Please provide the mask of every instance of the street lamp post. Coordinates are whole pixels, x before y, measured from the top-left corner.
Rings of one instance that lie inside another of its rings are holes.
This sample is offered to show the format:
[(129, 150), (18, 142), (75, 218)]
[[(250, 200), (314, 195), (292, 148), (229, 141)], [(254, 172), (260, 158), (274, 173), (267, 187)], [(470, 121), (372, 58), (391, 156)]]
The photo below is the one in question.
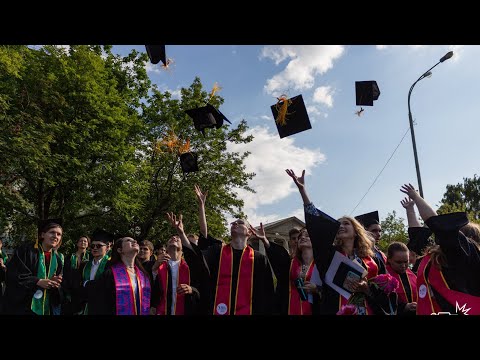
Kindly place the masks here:
[(423, 190), (420, 173), (418, 158), (416, 147), (416, 144), (413, 123), (413, 119), (411, 111), (410, 103), (410, 99), (412, 91), (415, 85), (421, 80), (432, 75), (431, 70), (439, 64), (452, 57), (453, 55), (453, 51), (450, 51), (441, 58), (438, 63), (437, 63), (419, 77), (413, 84), (410, 88), (408, 95), (408, 105), (409, 117), (410, 129), (412, 140), (413, 150), (414, 154), (417, 178), (420, 195), (423, 199)]

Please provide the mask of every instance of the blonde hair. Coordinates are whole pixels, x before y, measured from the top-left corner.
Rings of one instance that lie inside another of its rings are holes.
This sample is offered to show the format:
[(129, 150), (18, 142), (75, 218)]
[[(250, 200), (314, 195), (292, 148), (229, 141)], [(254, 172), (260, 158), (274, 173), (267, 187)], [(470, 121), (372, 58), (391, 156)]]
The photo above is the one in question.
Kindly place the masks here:
[(480, 244), (480, 225), (470, 222), (467, 225), (463, 226), (460, 230), (465, 236), (473, 241), (478, 244)]
[[(373, 243), (363, 226), (355, 219), (348, 216), (344, 216), (337, 221), (347, 220), (351, 223), (355, 231), (354, 248), (356, 250), (357, 254), (360, 258), (373, 257), (374, 255), (372, 248), (373, 248)], [(334, 243), (335, 246), (342, 248), (344, 242), (336, 237)]]

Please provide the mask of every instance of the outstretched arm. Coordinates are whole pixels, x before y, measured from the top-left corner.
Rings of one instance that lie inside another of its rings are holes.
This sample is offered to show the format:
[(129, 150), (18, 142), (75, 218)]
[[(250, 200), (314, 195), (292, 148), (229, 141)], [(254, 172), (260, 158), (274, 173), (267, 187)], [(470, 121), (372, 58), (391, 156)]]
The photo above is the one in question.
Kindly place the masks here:
[(307, 205), (311, 203), (311, 202), (306, 191), (305, 184), (305, 170), (302, 171), (302, 175), (301, 177), (297, 177), (292, 169), (285, 169), (286, 173), (292, 178), (294, 182), (297, 186), (301, 195), (304, 205)]
[(203, 193), (198, 185), (195, 185), (194, 187), (199, 207), (198, 210), (199, 210), (198, 214), (199, 218), (200, 232), (205, 238), (207, 238), (208, 232), (206, 217), (205, 210), (205, 203), (208, 192)]
[(420, 227), (422, 226), (418, 220), (416, 216), (415, 210), (414, 208), (415, 202), (410, 198), (405, 197), (401, 202), (402, 205), (406, 210), (408, 225), (408, 227)]
[(185, 234), (183, 226), (183, 221), (182, 223), (183, 216), (181, 213), (177, 219), (176, 215), (171, 212), (172, 213), (167, 213), (167, 217), (171, 225), (176, 229), (177, 233), (181, 240), (182, 244), (182, 246), (193, 250), (191, 245), (188, 239)]
[(424, 222), (426, 222), (429, 218), (433, 216), (438, 216), (435, 210), (418, 194), (413, 185), (409, 184), (404, 184), (400, 190), (402, 192), (408, 195), (415, 203)]

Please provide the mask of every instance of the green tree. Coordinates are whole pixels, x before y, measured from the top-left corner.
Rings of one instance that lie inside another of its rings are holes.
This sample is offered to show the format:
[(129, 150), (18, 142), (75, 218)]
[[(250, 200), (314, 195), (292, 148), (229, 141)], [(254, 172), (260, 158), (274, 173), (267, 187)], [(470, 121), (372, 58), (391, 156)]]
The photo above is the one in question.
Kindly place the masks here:
[(393, 213), (388, 213), (386, 218), (381, 222), (382, 232), (382, 236), (379, 242), (379, 247), (382, 251), (386, 251), (390, 243), (398, 241), (399, 242), (408, 243), (408, 236), (406, 227), (404, 223), (404, 219), (397, 216), (395, 211), (391, 212)]
[[(243, 136), (247, 128), (246, 122), (242, 121), (234, 128), (225, 124), (221, 129), (206, 129), (205, 137), (194, 128), (192, 119), (185, 114), (185, 110), (203, 106), (208, 102), (218, 108), (224, 100), (217, 96), (212, 97), (203, 89), (199, 78), (196, 78), (190, 87), (181, 89), (181, 100), (172, 99), (170, 92), (162, 93), (154, 87), (151, 95), (142, 108), (142, 116), (146, 125), (144, 141), (140, 150), (142, 164), (137, 169), (137, 179), (143, 179), (143, 182), (137, 182), (137, 201), (134, 206), (120, 205), (116, 207), (125, 220), (121, 222), (137, 228), (137, 238), (165, 242), (173, 232), (165, 217), (166, 212), (182, 213), (186, 231), (198, 233), (198, 210), (194, 190), (194, 184), (198, 184), (204, 191), (208, 191), (206, 210), (209, 229), (209, 233), (221, 237), (226, 235), (225, 219), (227, 213), (242, 216), (243, 200), (237, 198), (234, 190), (239, 188), (250, 190), (248, 182), (255, 174), (246, 173), (243, 161), (248, 153), (231, 153), (226, 151), (227, 140), (242, 143), (251, 142), (253, 136)], [(190, 140), (190, 150), (197, 152), (200, 171), (183, 175), (180, 165), (177, 148), (172, 153), (166, 148), (156, 151), (158, 145), (172, 130), (178, 138), (181, 145)]]
[(0, 206), (5, 209), (8, 221), (15, 223), (13, 236), (20, 240), (20, 234), (26, 234), (28, 238), (35, 237), (35, 225), (38, 219), (53, 217), (63, 217), (69, 234), (76, 236), (88, 230), (112, 209), (117, 193), (117, 188), (123, 185), (135, 171), (135, 144), (141, 140), (138, 134), (142, 124), (138, 114), (141, 98), (146, 95), (150, 85), (144, 66), (146, 55), (133, 52), (124, 59), (112, 54), (110, 46), (72, 46), (67, 50), (53, 46), (45, 46), (39, 49), (32, 49), (25, 46), (0, 46), (0, 125)]
[(480, 223), (480, 178), (475, 174), (473, 178), (463, 178), (464, 182), (456, 185), (447, 185), (446, 190), (440, 203), (440, 208), (436, 211), (440, 214), (444, 214), (452, 212), (465, 211), (471, 221)]
[[(196, 183), (209, 192), (206, 208), (210, 232), (218, 237), (226, 234), (225, 221), (227, 214), (242, 216), (243, 201), (236, 196), (235, 189), (250, 189), (247, 182), (255, 175), (246, 173), (243, 161), (249, 153), (230, 153), (225, 150), (227, 141), (242, 143), (252, 141), (252, 136), (244, 136), (247, 126), (244, 120), (235, 127), (226, 125), (219, 129), (207, 129), (205, 137), (195, 130), (192, 121), (183, 111), (204, 105), (207, 101), (218, 108), (224, 102), (221, 97), (208, 95), (197, 77), (190, 87), (181, 90), (181, 100), (172, 99), (170, 92), (161, 93), (156, 86), (152, 86), (145, 69), (147, 54), (134, 51), (124, 57), (112, 54), (110, 46), (71, 46), (67, 49), (49, 45), (34, 49), (24, 46), (0, 46), (0, 209), (0, 227), (10, 229), (8, 235), (16, 241), (32, 241), (36, 236), (36, 224), (39, 219), (62, 217), (64, 221), (64, 246), (74, 247), (72, 241), (98, 227), (114, 232), (133, 235), (140, 240), (165, 241), (173, 231), (165, 220), (165, 211), (182, 212), (187, 232), (198, 232), (197, 209), (193, 187)], [(158, 145), (172, 129), (183, 143), (189, 138), (192, 151), (198, 152), (200, 172), (184, 175), (180, 169), (178, 151), (158, 151)]]

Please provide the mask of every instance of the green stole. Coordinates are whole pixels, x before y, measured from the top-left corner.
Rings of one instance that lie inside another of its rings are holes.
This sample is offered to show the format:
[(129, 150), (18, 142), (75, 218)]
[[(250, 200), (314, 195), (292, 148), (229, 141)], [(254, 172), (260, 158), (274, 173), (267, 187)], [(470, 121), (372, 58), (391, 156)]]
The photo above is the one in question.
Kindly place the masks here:
[[(98, 278), (104, 271), (106, 264), (107, 263), (109, 259), (107, 255), (105, 255), (100, 261), (99, 266), (96, 273), (95, 274), (95, 278), (93, 279), (98, 279)], [(88, 261), (85, 266), (83, 272), (82, 277), (83, 275), (83, 281), (85, 281), (90, 280), (91, 268), (94, 260), (92, 257), (92, 260)], [(83, 312), (83, 315), (88, 315), (88, 303), (87, 303)]]
[(4, 262), (4, 264), (5, 266), (8, 259), (8, 255), (7, 254), (2, 251), (4, 250), (0, 250), (0, 256), (3, 260)]
[[(35, 314), (40, 315), (50, 315), (50, 310), (49, 293), (46, 289), (40, 288), (35, 294), (32, 299), (31, 309)], [(57, 268), (57, 258), (56, 254), (53, 250), (50, 257), (49, 271), (48, 278), (46, 274), (45, 255), (43, 249), (40, 245), (39, 247), (39, 257), (37, 275), (38, 279), (44, 279), (51, 278), (55, 275)]]
[[(71, 268), (73, 269), (77, 269), (77, 257), (76, 253), (75, 253), (71, 255)], [(89, 253), (86, 251), (82, 256), (81, 262), (84, 261), (89, 261)]]

